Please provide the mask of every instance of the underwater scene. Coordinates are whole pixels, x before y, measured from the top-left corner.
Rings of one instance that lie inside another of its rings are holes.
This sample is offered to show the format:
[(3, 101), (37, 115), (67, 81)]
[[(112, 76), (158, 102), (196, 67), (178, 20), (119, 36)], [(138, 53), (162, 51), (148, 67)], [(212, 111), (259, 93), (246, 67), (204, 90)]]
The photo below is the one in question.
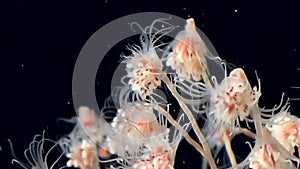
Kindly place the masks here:
[(88, 2), (84, 1), (74, 2), (53, 1), (49, 2), (19, 0), (6, 3), (3, 37), (4, 41), (2, 60), (2, 108), (0, 147), (0, 168), (51, 169), (69, 168), (92, 169), (224, 169), (280, 169), (285, 168), (298, 169), (300, 164), (300, 78), (299, 31), (298, 20), (299, 12), (295, 3), (255, 3), (199, 1), (152, 1), (144, 4), (138, 1), (118, 2), (111, 0)]

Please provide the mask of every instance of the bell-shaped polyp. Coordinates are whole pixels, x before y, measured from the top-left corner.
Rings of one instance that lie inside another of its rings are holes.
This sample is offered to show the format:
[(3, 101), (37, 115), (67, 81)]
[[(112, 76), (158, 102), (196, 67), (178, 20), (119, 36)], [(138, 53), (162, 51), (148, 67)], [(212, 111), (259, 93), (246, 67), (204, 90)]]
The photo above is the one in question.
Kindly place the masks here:
[(167, 135), (168, 131), (166, 127), (163, 123), (157, 119), (161, 119), (155, 115), (151, 106), (144, 103), (140, 103), (136, 102), (134, 103), (129, 103), (122, 109), (118, 109), (118, 114), (113, 120), (111, 124), (112, 129), (108, 136), (108, 140), (107, 140), (109, 151), (114, 154), (121, 156), (125, 155), (125, 153), (129, 153), (133, 156), (140, 152), (142, 147), (146, 144), (152, 145), (157, 143), (153, 141), (156, 140), (159, 135)]
[[(132, 45), (127, 48), (131, 51), (131, 55), (127, 56), (122, 56), (123, 60), (123, 63), (126, 63), (126, 69), (127, 73), (126, 78), (130, 78), (128, 82), (123, 82), (124, 84), (128, 84), (131, 86), (131, 90), (138, 93), (141, 98), (144, 99), (148, 96), (151, 95), (156, 88), (161, 85), (161, 81), (159, 76), (162, 72), (163, 65), (161, 61), (160, 57), (157, 52), (159, 51), (159, 47), (165, 44), (159, 39), (161, 38), (173, 30), (174, 26), (166, 22), (165, 19), (157, 19), (149, 26), (142, 28), (139, 24), (135, 23), (130, 26), (137, 25), (141, 29), (142, 33), (140, 36), (140, 45)], [(157, 24), (162, 24), (166, 26), (165, 28), (158, 29), (154, 26)]]
[(204, 42), (196, 30), (194, 19), (192, 17), (186, 21), (185, 29), (177, 34), (174, 41), (171, 44), (172, 52), (168, 55), (167, 66), (171, 66), (171, 68), (175, 70), (178, 75), (186, 79), (193, 79), (196, 81), (200, 81), (207, 72), (208, 71), (207, 66), (206, 58), (205, 58), (208, 54), (208, 49)]
[(158, 121), (156, 116), (153, 111), (153, 108), (149, 105), (146, 103), (142, 103), (136, 102), (134, 103), (129, 103), (123, 108), (118, 110), (118, 114), (113, 121), (112, 125), (117, 131), (126, 136), (129, 137), (137, 139), (142, 138), (146, 138), (157, 134), (161, 132), (163, 127)]
[(272, 137), (270, 132), (265, 128), (263, 128), (262, 131), (262, 137), (258, 137), (257, 136), (255, 145), (250, 153), (240, 165), (239, 163), (240, 166), (245, 165), (248, 163), (250, 168), (255, 169), (269, 168), (272, 169), (284, 169), (282, 168), (296, 169), (296, 168), (292, 161), (298, 162), (299, 164), (299, 159), (285, 149), (276, 139)]
[(90, 108), (85, 106), (81, 106), (78, 110), (78, 122), (81, 126), (83, 131), (79, 130), (73, 130), (71, 134), (74, 135), (84, 135), (84, 133), (80, 133), (79, 131), (83, 132), (84, 131), (89, 137), (91, 139), (95, 142), (100, 143), (102, 143), (105, 135), (106, 135), (106, 130), (108, 125), (109, 125), (102, 116), (98, 116), (94, 110)]
[(81, 106), (80, 108), (79, 106), (78, 113), (78, 117), (79, 121), (84, 129), (85, 128), (96, 126), (95, 125), (97, 118), (95, 111), (85, 106)]
[(213, 88), (211, 92), (211, 101), (210, 110), (208, 114), (208, 118), (215, 124), (219, 127), (221, 126), (226, 129), (234, 129), (235, 127), (239, 127), (239, 120), (245, 120), (249, 115), (253, 106), (257, 103), (260, 96), (260, 91), (256, 89), (257, 88), (252, 89), (248, 80), (243, 70), (239, 68), (237, 68), (232, 71), (228, 77), (224, 78), (220, 85), (215, 83)]
[(282, 111), (272, 117), (266, 125), (266, 126), (271, 133), (272, 136), (276, 139), (277, 139), (280, 144), (288, 151), (293, 154), (296, 146), (298, 147), (298, 151), (300, 152), (299, 148), (300, 144), (300, 119), (297, 117), (290, 114), (287, 109), (283, 109)]
[(117, 154), (120, 158), (124, 157), (125, 158), (131, 157), (134, 158), (138, 158), (138, 159), (142, 157), (142, 155), (145, 155), (149, 153), (149, 157), (153, 149), (154, 145), (161, 144), (165, 145), (162, 147), (170, 147), (170, 145), (167, 139), (163, 140), (158, 138), (168, 138), (169, 130), (166, 129), (166, 130), (156, 134), (149, 137), (135, 137), (138, 136), (131, 133), (126, 133), (127, 135), (124, 134), (124, 132), (128, 131), (128, 127), (121, 124), (119, 124), (120, 127), (124, 127), (124, 130), (120, 132), (118, 127), (117, 131), (115, 126), (109, 135), (107, 135), (107, 143), (108, 151), (112, 154)]
[(149, 137), (160, 131), (160, 127), (158, 123), (157, 118), (154, 113), (152, 107), (143, 105), (138, 103), (136, 103), (134, 107), (132, 106), (125, 108), (124, 113), (124, 118), (134, 127), (141, 133), (143, 137)]

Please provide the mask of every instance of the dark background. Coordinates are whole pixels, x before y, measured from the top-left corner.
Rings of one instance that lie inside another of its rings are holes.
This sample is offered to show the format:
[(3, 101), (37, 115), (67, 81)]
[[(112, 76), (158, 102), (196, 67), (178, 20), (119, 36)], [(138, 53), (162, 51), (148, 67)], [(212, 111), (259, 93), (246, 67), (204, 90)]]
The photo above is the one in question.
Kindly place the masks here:
[[(46, 128), (46, 135), (53, 139), (57, 137), (55, 132), (62, 134), (64, 130), (56, 121), (59, 117), (69, 118), (76, 114), (72, 105), (72, 75), (75, 62), (80, 50), (92, 34), (104, 25), (117, 18), (130, 14), (140, 12), (165, 12), (184, 18), (193, 17), (199, 27), (210, 40), (222, 58), (239, 67), (244, 67), (251, 82), (256, 84), (255, 71), (257, 71), (262, 83), (262, 94), (260, 105), (271, 108), (280, 101), (281, 93), (285, 92), (287, 97), (300, 97), (300, 89), (291, 89), (290, 86), (300, 86), (300, 62), (299, 30), (300, 6), (294, 1), (284, 1), (280, 3), (271, 2), (237, 1), (224, 2), (191, 0), (179, 1), (126, 1), (107, 0), (95, 1), (68, 1), (12, 0), (1, 5), (4, 17), (1, 21), (1, 41), (5, 42), (1, 45), (0, 64), (1, 90), (0, 95), (1, 99), (0, 106), (0, 145), (2, 149), (0, 153), (0, 168), (15, 168), (10, 165), (11, 155), (7, 140), (8, 138), (12, 140), (16, 154), (20, 156), (35, 134), (39, 134)], [(179, 161), (179, 168), (197, 166), (192, 163), (199, 159), (190, 154), (184, 147), (181, 154), (177, 157)], [(299, 101), (293, 101), (291, 108), (292, 112), (299, 115)], [(100, 100), (108, 96), (100, 95)]]

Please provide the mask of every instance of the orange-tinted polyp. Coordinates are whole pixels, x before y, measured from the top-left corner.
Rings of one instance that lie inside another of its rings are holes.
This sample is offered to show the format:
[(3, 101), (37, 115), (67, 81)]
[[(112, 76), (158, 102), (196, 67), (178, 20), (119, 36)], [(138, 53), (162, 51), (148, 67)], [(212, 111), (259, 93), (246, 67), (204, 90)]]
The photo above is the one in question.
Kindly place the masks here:
[(177, 73), (180, 76), (184, 78), (189, 79), (193, 78), (196, 81), (200, 81), (203, 75), (207, 70), (207, 65), (205, 56), (207, 55), (208, 50), (204, 42), (196, 30), (195, 24), (193, 18), (186, 20), (185, 30), (179, 32), (174, 41), (171, 45), (172, 45), (172, 51), (169, 55), (167, 62), (167, 66), (171, 66)]

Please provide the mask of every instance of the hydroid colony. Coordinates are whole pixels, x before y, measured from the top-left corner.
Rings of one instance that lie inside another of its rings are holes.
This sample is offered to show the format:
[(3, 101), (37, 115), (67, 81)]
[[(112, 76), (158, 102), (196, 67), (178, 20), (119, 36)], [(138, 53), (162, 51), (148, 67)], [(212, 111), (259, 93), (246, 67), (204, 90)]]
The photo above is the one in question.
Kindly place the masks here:
[[(16, 158), (12, 160), (24, 168), (57, 168), (55, 160), (51, 165), (47, 163), (47, 156), (54, 149), (44, 150), (44, 144), (49, 143), (60, 147), (61, 151), (68, 159), (64, 167), (77, 167), (83, 169), (113, 168), (118, 169), (174, 169), (176, 152), (181, 140), (184, 139), (195, 148), (203, 159), (198, 168), (243, 168), (264, 169), (299, 168), (299, 153), (294, 150), (299, 150), (300, 138), (300, 119), (289, 112), (289, 103), (282, 104), (272, 109), (265, 109), (258, 106), (261, 94), (259, 77), (257, 80), (257, 86), (251, 85), (243, 68), (236, 68), (230, 71), (226, 66), (226, 62), (211, 53), (196, 28), (194, 19), (187, 19), (185, 28), (170, 42), (165, 42), (163, 38), (178, 27), (171, 25), (168, 19), (158, 19), (148, 26), (143, 28), (137, 23), (131, 23), (132, 28), (136, 26), (141, 31), (140, 43), (129, 46), (130, 55), (122, 55), (122, 64), (126, 65), (126, 74), (121, 80), (123, 86), (116, 87), (98, 115), (93, 109), (83, 106), (78, 108), (78, 117), (68, 120), (76, 125), (71, 133), (55, 142), (47, 139), (42, 136), (40, 140), (36, 136), (25, 153), (28, 162), (22, 162)], [(231, 139), (238, 134), (242, 134), (255, 140), (248, 157), (238, 164), (235, 154), (232, 149)], [(171, 103), (156, 91), (162, 89), (173, 97), (180, 106), (181, 111), (176, 112), (177, 119), (169, 112)], [(224, 145), (230, 161), (229, 165), (219, 164), (216, 156)], [(208, 60), (220, 66), (224, 73), (223, 79), (217, 79), (208, 63)], [(198, 119), (201, 115), (206, 124), (199, 125)], [(195, 133), (195, 137), (190, 136), (190, 128)], [(254, 129), (250, 129), (249, 124), (254, 125)], [(241, 125), (242, 121), (246, 125)]]

